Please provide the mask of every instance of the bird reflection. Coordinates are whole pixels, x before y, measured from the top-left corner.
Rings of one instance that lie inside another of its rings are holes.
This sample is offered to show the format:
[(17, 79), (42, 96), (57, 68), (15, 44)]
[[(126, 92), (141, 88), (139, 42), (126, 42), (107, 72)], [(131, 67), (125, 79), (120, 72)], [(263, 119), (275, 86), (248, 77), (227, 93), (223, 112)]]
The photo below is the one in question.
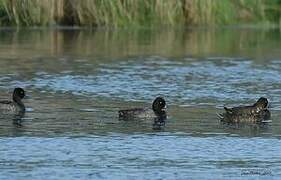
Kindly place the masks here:
[(154, 130), (163, 130), (165, 126), (166, 119), (167, 119), (166, 115), (162, 116), (156, 117), (155, 116), (154, 121), (152, 128)]

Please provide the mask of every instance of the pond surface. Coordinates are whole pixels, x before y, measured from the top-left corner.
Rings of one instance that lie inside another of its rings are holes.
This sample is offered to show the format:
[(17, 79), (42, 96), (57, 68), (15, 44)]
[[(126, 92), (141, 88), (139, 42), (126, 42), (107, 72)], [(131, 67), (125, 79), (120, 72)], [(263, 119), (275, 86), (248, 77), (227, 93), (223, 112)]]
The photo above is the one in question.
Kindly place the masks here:
[[(1, 116), (0, 127), (0, 179), (78, 179), (175, 179), (202, 178), (227, 179), (255, 178), (280, 179), (281, 173), (281, 31), (273, 29), (237, 28), (210, 29), (198, 29), (174, 30), (169, 29), (153, 30), (142, 29), (138, 30), (36, 29), (0, 29), (0, 99), (9, 99), (14, 87), (23, 87), (29, 97), (24, 100), (27, 110), (21, 121), (15, 123), (12, 117)], [(237, 126), (226, 126), (219, 123), (216, 113), (221, 113), (224, 105), (231, 106), (254, 103), (261, 96), (269, 98), (272, 114), (272, 122), (263, 126), (246, 124)], [(168, 118), (165, 124), (157, 129), (153, 128), (154, 120), (128, 121), (118, 121), (118, 110), (133, 107), (149, 107), (156, 96), (164, 96), (168, 105)]]

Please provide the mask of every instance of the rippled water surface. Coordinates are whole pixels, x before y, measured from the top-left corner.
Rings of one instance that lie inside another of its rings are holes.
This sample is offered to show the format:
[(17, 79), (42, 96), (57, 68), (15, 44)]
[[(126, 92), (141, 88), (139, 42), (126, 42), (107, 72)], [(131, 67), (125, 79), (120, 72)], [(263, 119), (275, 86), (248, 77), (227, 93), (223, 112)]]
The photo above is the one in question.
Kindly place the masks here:
[[(281, 174), (281, 32), (277, 30), (237, 28), (176, 30), (167, 29), (157, 30), (110, 30), (64, 29), (58, 30), (32, 29), (24, 30), (0, 29), (0, 99), (9, 99), (14, 87), (24, 87), (28, 96), (24, 101), (27, 111), (21, 120), (3, 114), (0, 119), (0, 179), (43, 179), (47, 177), (51, 179), (174, 179), (203, 178), (226, 179), (256, 178), (279, 179)], [(269, 97), (272, 116), (272, 122), (264, 125), (244, 124), (228, 126), (219, 123), (216, 113), (220, 113), (224, 105), (231, 106), (254, 103), (261, 96)], [(149, 107), (156, 96), (164, 96), (168, 105), (168, 118), (164, 125), (155, 128), (153, 120), (118, 121), (118, 110), (133, 107)]]

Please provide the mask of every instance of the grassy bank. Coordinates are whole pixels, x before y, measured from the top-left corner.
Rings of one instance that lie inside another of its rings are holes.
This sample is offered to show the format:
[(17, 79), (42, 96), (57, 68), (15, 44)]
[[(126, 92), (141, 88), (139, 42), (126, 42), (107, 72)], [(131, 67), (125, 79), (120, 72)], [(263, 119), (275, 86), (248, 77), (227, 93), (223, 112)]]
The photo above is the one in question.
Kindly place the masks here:
[(108, 26), (112, 27), (133, 26), (154, 26), (161, 25), (176, 26), (187, 25), (217, 25), (240, 24), (250, 24), (266, 23), (281, 24), (281, 0), (0, 0), (0, 26), (38, 26), (61, 25), (96, 26)]

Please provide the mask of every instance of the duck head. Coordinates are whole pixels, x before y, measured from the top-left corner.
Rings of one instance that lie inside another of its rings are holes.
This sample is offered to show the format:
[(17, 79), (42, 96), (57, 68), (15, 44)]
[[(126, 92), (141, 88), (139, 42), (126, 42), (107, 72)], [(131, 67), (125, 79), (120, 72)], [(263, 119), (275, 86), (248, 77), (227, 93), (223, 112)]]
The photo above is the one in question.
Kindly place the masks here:
[(267, 99), (267, 98), (262, 97), (258, 99), (258, 100), (254, 105), (259, 108), (265, 109), (268, 108), (269, 103)]
[(15, 88), (13, 94), (13, 100), (15, 100), (15, 101), (23, 99), (25, 96), (25, 91), (21, 88)]
[(162, 114), (165, 113), (166, 106), (166, 102), (165, 102), (164, 98), (160, 97), (157, 97), (153, 102), (152, 107), (153, 111), (158, 114)]

